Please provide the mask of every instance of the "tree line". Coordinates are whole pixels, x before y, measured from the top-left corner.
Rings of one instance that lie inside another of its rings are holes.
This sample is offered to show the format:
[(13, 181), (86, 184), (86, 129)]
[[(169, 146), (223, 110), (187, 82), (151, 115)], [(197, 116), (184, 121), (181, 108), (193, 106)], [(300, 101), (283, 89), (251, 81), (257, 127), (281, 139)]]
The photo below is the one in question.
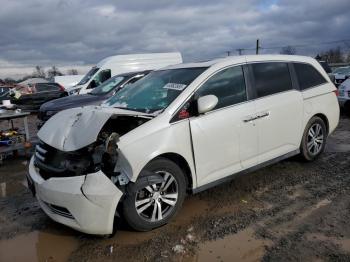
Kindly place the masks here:
[[(350, 50), (347, 51), (338, 46), (339, 47), (331, 48), (329, 49), (321, 52), (316, 56), (318, 60), (325, 61), (329, 63), (350, 63)], [(280, 54), (295, 55), (297, 54), (297, 49), (292, 46), (286, 46), (281, 48), (280, 53)]]
[(46, 70), (41, 66), (37, 65), (31, 74), (28, 74), (21, 78), (17, 80), (11, 79), (13, 78), (8, 78), (0, 79), (0, 83), (8, 83), (12, 84), (13, 83), (17, 83), (21, 82), (30, 78), (42, 78), (47, 79), (52, 81), (55, 76), (72, 75), (79, 75), (78, 70), (73, 68), (71, 69), (66, 70), (66, 73), (62, 73), (56, 66), (53, 66)]

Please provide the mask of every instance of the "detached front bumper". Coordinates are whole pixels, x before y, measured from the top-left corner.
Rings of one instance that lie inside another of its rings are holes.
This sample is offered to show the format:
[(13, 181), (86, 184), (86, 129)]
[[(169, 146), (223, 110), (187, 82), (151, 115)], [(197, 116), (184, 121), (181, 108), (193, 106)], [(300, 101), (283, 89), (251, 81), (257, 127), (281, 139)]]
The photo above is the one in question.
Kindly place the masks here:
[(35, 195), (41, 207), (48, 216), (54, 220), (84, 233), (93, 234), (111, 234), (113, 230), (113, 223), (117, 205), (123, 194), (111, 181), (105, 174), (101, 171), (84, 176), (70, 177), (62, 177), (52, 178), (45, 180), (41, 177), (37, 169), (34, 165), (34, 158), (32, 157), (29, 167), (29, 181), (33, 184)]

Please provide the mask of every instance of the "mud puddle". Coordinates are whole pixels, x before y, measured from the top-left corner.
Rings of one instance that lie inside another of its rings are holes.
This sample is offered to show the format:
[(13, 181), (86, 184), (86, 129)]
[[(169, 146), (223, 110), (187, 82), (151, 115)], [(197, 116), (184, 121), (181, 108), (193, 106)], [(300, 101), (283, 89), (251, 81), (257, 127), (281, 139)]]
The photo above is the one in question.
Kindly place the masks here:
[(27, 181), (24, 179), (19, 181), (1, 182), (0, 185), (0, 197), (4, 198), (5, 197), (10, 197), (18, 194), (21, 190), (25, 190), (27, 187)]
[(202, 261), (206, 262), (217, 261), (250, 261), (260, 261), (264, 255), (266, 246), (272, 245), (272, 242), (268, 240), (263, 240), (257, 239), (254, 235), (254, 228), (248, 228), (242, 231), (241, 231), (236, 234), (228, 236), (222, 239), (215, 241), (208, 241), (200, 244), (198, 253), (186, 261)]
[(0, 240), (0, 261), (14, 261), (19, 262), (24, 261), (28, 262), (45, 261), (64, 261), (68, 260), (69, 256), (78, 246), (78, 240), (68, 235), (62, 235), (62, 233), (52, 233), (37, 231), (35, 231), (28, 234), (19, 235), (9, 240)]

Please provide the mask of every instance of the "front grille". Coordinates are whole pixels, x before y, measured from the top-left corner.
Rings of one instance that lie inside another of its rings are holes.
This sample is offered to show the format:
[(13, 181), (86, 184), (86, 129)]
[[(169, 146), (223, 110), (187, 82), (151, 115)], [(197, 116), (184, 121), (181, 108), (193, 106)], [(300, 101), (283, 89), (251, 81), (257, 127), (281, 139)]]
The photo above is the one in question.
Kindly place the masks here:
[(52, 177), (68, 177), (80, 175), (85, 171), (89, 169), (91, 164), (90, 160), (91, 156), (83, 150), (72, 152), (67, 152), (61, 151), (50, 146), (40, 141), (35, 148), (34, 161), (35, 166), (39, 169), (39, 172), (43, 179), (47, 180)]
[(50, 211), (61, 216), (63, 216), (67, 218), (74, 219), (73, 215), (69, 212), (69, 210), (63, 207), (47, 203), (48, 202), (44, 202), (46, 206), (50, 209)]

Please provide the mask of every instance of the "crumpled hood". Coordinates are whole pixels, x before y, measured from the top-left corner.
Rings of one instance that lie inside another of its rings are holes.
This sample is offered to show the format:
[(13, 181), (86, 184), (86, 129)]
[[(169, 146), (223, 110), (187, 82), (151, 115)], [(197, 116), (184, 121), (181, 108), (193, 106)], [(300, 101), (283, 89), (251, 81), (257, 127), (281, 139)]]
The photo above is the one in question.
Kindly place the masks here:
[(39, 131), (38, 134), (39, 139), (45, 143), (59, 150), (68, 152), (69, 151), (74, 151), (82, 148), (96, 141), (98, 135), (101, 129), (111, 116), (116, 114), (121, 115), (127, 115), (150, 116), (148, 115), (137, 112), (119, 109), (96, 106), (88, 106), (84, 107), (75, 108), (62, 111), (56, 114), (47, 121)]

